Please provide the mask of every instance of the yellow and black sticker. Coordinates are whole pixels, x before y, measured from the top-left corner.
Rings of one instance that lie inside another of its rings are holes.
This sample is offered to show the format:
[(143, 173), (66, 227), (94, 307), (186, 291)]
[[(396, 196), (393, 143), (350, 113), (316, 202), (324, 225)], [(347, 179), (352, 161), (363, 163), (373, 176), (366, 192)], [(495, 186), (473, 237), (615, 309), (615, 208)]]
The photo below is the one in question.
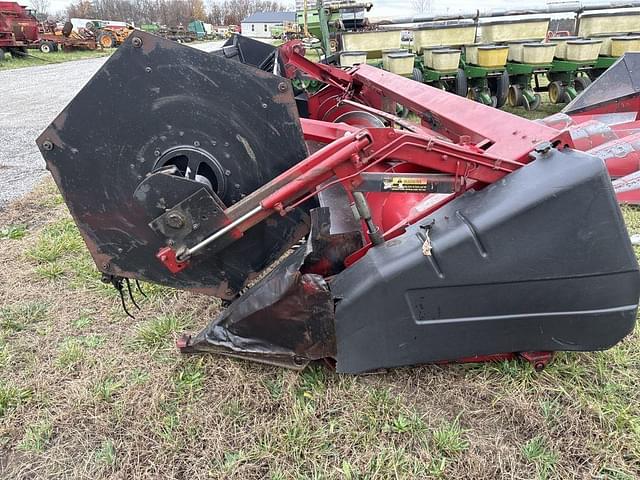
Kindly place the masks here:
[(387, 177), (383, 179), (383, 191), (424, 192), (432, 191), (432, 186), (427, 178), (411, 177), (394, 176), (392, 177)]

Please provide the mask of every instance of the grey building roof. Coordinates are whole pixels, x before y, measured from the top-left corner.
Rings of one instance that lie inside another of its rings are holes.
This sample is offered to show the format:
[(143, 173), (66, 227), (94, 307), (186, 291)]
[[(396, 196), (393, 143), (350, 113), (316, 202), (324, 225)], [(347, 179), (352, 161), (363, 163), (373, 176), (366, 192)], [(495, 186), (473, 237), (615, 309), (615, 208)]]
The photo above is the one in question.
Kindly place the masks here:
[(292, 22), (296, 20), (296, 12), (256, 12), (251, 15), (243, 19), (241, 23), (281, 23), (285, 21), (289, 21)]

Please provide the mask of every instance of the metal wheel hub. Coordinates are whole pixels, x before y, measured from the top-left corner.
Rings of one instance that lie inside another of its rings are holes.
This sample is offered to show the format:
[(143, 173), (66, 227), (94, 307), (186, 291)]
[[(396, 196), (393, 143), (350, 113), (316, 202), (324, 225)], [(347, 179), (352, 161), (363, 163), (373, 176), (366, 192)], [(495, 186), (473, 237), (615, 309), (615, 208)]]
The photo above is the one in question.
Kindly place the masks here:
[(227, 183), (226, 179), (230, 172), (222, 167), (215, 157), (208, 152), (200, 148), (187, 146), (178, 146), (165, 151), (158, 159), (153, 169), (154, 172), (171, 165), (176, 166), (182, 175), (186, 178), (197, 181), (204, 184), (219, 197), (223, 198), (227, 189)]

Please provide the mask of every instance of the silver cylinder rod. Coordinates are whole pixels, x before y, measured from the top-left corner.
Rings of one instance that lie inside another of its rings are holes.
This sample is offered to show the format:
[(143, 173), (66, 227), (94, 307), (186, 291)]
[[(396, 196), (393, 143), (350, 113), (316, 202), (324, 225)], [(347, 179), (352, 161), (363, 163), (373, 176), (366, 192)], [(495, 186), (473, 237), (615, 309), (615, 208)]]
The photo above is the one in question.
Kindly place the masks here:
[(178, 255), (180, 261), (184, 260), (211, 243), (228, 233), (236, 227), (256, 214), (263, 210), (263, 206), (259, 205), (245, 214), (233, 221), (192, 247), (187, 249), (184, 253)]

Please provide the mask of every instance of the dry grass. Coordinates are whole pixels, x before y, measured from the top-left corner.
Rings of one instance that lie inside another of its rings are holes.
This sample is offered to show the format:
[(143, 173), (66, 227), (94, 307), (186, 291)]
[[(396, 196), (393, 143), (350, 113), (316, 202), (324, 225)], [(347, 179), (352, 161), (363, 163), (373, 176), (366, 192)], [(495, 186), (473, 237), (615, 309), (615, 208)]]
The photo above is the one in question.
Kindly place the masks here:
[[(637, 333), (609, 352), (561, 355), (544, 373), (537, 375), (525, 364), (514, 362), (485, 365), (424, 366), (356, 377), (338, 375), (318, 365), (299, 373), (216, 356), (180, 357), (171, 343), (180, 330), (202, 328), (218, 308), (215, 299), (144, 285), (149, 295), (135, 321), (123, 315), (115, 292), (102, 285), (53, 184), (49, 180), (37, 191), (0, 213), (0, 301), (0, 478), (116, 478), (311, 479), (330, 478), (360, 479), (411, 478), (594, 478), (631, 479), (640, 476), (640, 423), (638, 395), (640, 350)], [(625, 210), (631, 231), (640, 233), (640, 212)]]

